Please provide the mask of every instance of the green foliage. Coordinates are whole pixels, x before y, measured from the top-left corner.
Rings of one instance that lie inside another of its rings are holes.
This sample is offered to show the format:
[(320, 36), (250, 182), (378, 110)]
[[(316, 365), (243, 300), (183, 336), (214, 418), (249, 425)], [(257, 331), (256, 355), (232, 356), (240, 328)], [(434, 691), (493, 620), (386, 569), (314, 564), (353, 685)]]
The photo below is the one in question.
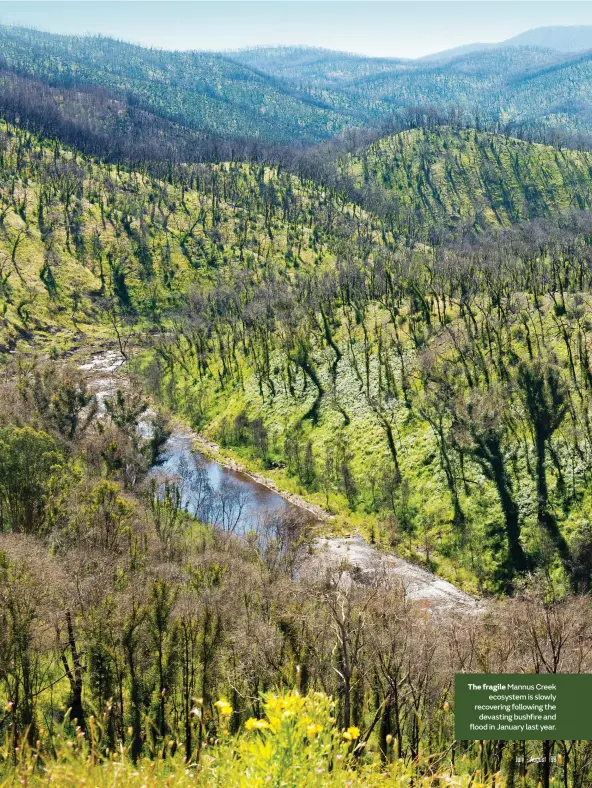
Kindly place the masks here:
[(84, 377), (78, 370), (64, 368), (58, 369), (56, 365), (47, 365), (39, 368), (33, 365), (22, 364), (19, 370), (19, 391), (26, 405), (35, 408), (46, 428), (56, 430), (65, 440), (72, 440), (85, 432), (96, 412), (96, 403), (93, 395), (89, 393)]
[[(267, 529), (238, 538), (201, 525), (180, 508), (179, 486), (172, 480), (146, 488), (139, 477), (124, 490), (94, 458), (106, 432), (119, 438), (135, 419), (122, 418), (121, 425), (90, 426), (83, 437), (65, 438), (59, 474), (71, 482), (50, 533), (0, 533), (0, 784), (75, 784), (115, 779), (124, 785), (192, 782), (235, 786), (264, 784), (270, 774), (278, 783), (344, 785), (416, 784), (438, 778), (460, 786), (482, 783), (499, 785), (513, 774), (516, 753), (498, 743), (453, 743), (451, 683), (454, 671), (478, 659), (510, 673), (553, 665), (562, 672), (587, 669), (590, 657), (590, 609), (586, 598), (551, 599), (526, 593), (507, 602), (492, 603), (487, 617), (470, 615), (465, 627), (457, 610), (453, 629), (447, 616), (431, 616), (378, 576), (372, 584), (356, 583), (358, 574), (344, 564), (327, 576), (314, 561), (313, 528), (274, 515)], [(442, 527), (428, 504), (405, 520), (404, 510), (412, 510), (408, 485), (388, 463), (375, 488), (377, 502), (390, 491), (404, 528)], [(340, 436), (332, 443), (337, 462), (317, 462), (315, 475), (320, 491), (328, 468), (348, 498), (346, 464), (358, 490), (354, 506), (368, 493), (356, 468), (357, 446)], [(295, 436), (303, 481), (316, 436), (301, 421)], [(557, 743), (554, 752), (568, 756), (566, 775), (579, 770), (586, 743)], [(588, 530), (583, 523), (573, 547), (580, 581), (586, 576)], [(557, 653), (553, 638), (543, 635), (547, 627), (566, 634)], [(25, 430), (38, 436), (31, 426), (1, 431), (2, 441)], [(253, 423), (239, 412), (236, 427), (240, 436)], [(33, 406), (20, 415), (35, 423), (40, 416)], [(536, 786), (538, 765), (528, 772), (528, 788)], [(270, 689), (300, 686), (301, 694)], [(533, 758), (540, 754), (540, 744), (529, 745)], [(124, 400), (118, 413), (135, 412)], [(323, 428), (323, 406), (315, 430)], [(346, 571), (354, 582), (341, 582)]]
[(122, 497), (119, 485), (108, 480), (103, 480), (94, 486), (87, 497), (87, 501), (82, 507), (76, 523), (76, 532), (80, 539), (88, 540), (94, 545), (108, 551), (115, 552), (121, 548), (121, 541), (124, 536), (128, 535), (134, 512), (134, 506)]
[[(199, 406), (199, 425), (228, 452), (258, 469), (265, 468), (278, 484), (336, 512), (343, 527), (357, 526), (456, 581), (489, 590), (512, 589), (518, 577), (534, 570), (547, 572), (565, 590), (585, 565), (585, 548), (578, 543), (580, 567), (576, 572), (569, 543), (580, 519), (588, 519), (586, 455), (590, 385), (588, 278), (589, 226), (586, 215), (575, 215), (484, 237), (481, 245), (386, 250), (377, 244), (341, 246), (350, 259), (283, 277), (281, 286), (267, 280), (244, 283), (231, 322), (218, 307), (229, 291), (226, 282), (210, 292), (172, 337), (164, 337), (151, 361), (160, 365), (160, 392), (169, 404), (191, 416)], [(252, 314), (265, 314), (265, 330), (250, 318)], [(198, 323), (212, 327), (209, 338), (194, 329)]]
[[(430, 764), (430, 757), (420, 757), (414, 765), (407, 765), (401, 760), (384, 763), (375, 755), (362, 755), (365, 743), (359, 741), (360, 730), (353, 726), (342, 732), (335, 725), (332, 700), (320, 691), (303, 696), (295, 692), (267, 693), (263, 701), (264, 718), (249, 718), (239, 736), (228, 735), (227, 712), (233, 712), (225, 698), (219, 701), (221, 727), (219, 739), (205, 747), (198, 762), (189, 761), (176, 751), (178, 743), (171, 739), (168, 753), (133, 761), (125, 748), (108, 759), (101, 756), (102, 738), (105, 732), (99, 720), (91, 717), (89, 737), (72, 737), (65, 731), (56, 738), (56, 749), (53, 757), (42, 759), (42, 766), (37, 765), (37, 754), (29, 745), (22, 748), (14, 765), (4, 770), (0, 763), (0, 785), (4, 788), (26, 781), (30, 786), (53, 785), (62, 788), (76, 784), (115, 784), (123, 788), (167, 786), (222, 786), (226, 788), (263, 788), (268, 785), (301, 788), (312, 785), (329, 788), (373, 787), (396, 784), (402, 786), (427, 785), (443, 779), (450, 788), (504, 788), (507, 783), (496, 774), (480, 782), (480, 770), (463, 765), (459, 774), (447, 768), (438, 769)], [(392, 756), (396, 756), (396, 742), (392, 748)], [(553, 780), (549, 788), (561, 785)]]
[[(0, 288), (0, 341), (4, 349), (13, 349), (18, 342), (49, 342), (58, 347), (74, 343), (79, 332), (102, 338), (115, 332), (123, 352), (136, 328), (161, 329), (173, 313), (182, 308), (191, 285), (207, 287), (224, 271), (233, 268), (233, 278), (262, 270), (291, 270), (323, 259), (332, 240), (350, 232), (352, 206), (336, 215), (337, 191), (332, 189), (320, 211), (316, 208), (324, 187), (273, 166), (238, 164), (181, 166), (151, 175), (98, 163), (12, 127), (0, 127), (3, 181), (0, 192), (4, 215), (0, 241), (0, 273), (6, 285)], [(50, 265), (53, 286), (48, 289), (49, 277), (39, 278), (39, 270)]]
[[(509, 745), (453, 742), (450, 693), (453, 672), (475, 665), (509, 671), (587, 670), (591, 652), (589, 603), (569, 593), (591, 587), (592, 344), (590, 215), (566, 210), (590, 207), (590, 156), (476, 131), (434, 127), (392, 135), (313, 173), (315, 157), (277, 163), (172, 164), (162, 152), (136, 170), (90, 158), (24, 131), (11, 121), (0, 128), (0, 335), (4, 350), (48, 345), (52, 364), (9, 363), (0, 401), (0, 752), (0, 781), (63, 785), (111, 781), (120, 784), (316, 785), (451, 784), (515, 784), (515, 752)], [(64, 98), (77, 83), (105, 86), (130, 102), (192, 127), (282, 138), (319, 139), (350, 122), (421, 100), (520, 90), (524, 51), (429, 66), (355, 61), (359, 85), (337, 85), (331, 60), (307, 65), (315, 85), (306, 93), (217, 55), (152, 52), (103, 39), (78, 39), (5, 29), (0, 32), (7, 67), (49, 82)], [(275, 514), (241, 539), (206, 526), (181, 508), (187, 494), (202, 495), (206, 471), (145, 479), (167, 436), (166, 420), (157, 415), (150, 440), (140, 434), (150, 403), (133, 376), (106, 399), (101, 419), (82, 375), (58, 363), (62, 351), (89, 341), (115, 341), (127, 364), (145, 376), (147, 390), (223, 445), (223, 451), (336, 514), (314, 529)], [(370, 539), (477, 591), (514, 594), (509, 604), (491, 602), (490, 614), (451, 628), (447, 617), (429, 616), (376, 575), (370, 584), (345, 565), (327, 576), (314, 561), (314, 535), (327, 528), (363, 531)], [(586, 768), (586, 743), (557, 742), (566, 780)], [(561, 83), (565, 62), (529, 76)], [(570, 76), (586, 75), (588, 56), (583, 57)], [(534, 765), (525, 781), (535, 786), (541, 774)], [(499, 120), (498, 108), (485, 103), (485, 115)], [(269, 692), (294, 685), (303, 693)]]
[(373, 200), (390, 202), (387, 211), (394, 228), (405, 233), (416, 219), (428, 225), (484, 229), (493, 226), (507, 227), (517, 222), (555, 214), (570, 208), (586, 209), (592, 205), (591, 155), (583, 152), (564, 150), (473, 130), (417, 129), (379, 140), (361, 153), (344, 159), (341, 164), (344, 173), (352, 175), (359, 186), (369, 190), (369, 206)]
[(60, 478), (62, 458), (54, 440), (46, 433), (35, 430), (27, 426), (21, 428), (11, 425), (0, 429), (0, 531), (10, 530), (16, 533), (41, 534), (47, 522), (47, 506), (51, 497), (56, 494), (60, 484)]
[(359, 729), (352, 727), (341, 733), (334, 725), (334, 705), (328, 697), (320, 692), (303, 696), (295, 691), (278, 696), (270, 693), (262, 699), (263, 718), (249, 718), (245, 723), (245, 732), (237, 741), (222, 747), (209, 758), (203, 776), (211, 785), (237, 787), (275, 785), (336, 785), (379, 784), (387, 775), (379, 775), (378, 763), (361, 765), (356, 769), (355, 753), (360, 733)]

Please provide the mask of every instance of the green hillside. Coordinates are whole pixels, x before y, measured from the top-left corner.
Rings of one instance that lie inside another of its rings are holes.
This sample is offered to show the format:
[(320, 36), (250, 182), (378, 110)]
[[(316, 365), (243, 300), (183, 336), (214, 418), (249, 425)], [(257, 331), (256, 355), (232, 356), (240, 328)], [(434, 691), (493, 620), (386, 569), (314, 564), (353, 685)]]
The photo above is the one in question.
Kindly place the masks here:
[(334, 259), (333, 247), (340, 241), (374, 229), (365, 211), (343, 202), (314, 182), (306, 182), (278, 168), (238, 163), (166, 167), (139, 172), (98, 162), (52, 142), (43, 141), (12, 126), (1, 125), (0, 130), (1, 163), (0, 202), (0, 343), (2, 350), (13, 350), (19, 342), (62, 346), (79, 343), (85, 336), (104, 337), (118, 323), (155, 330), (182, 309), (191, 286), (210, 287), (225, 280), (234, 281), (240, 276), (294, 276), (299, 269)]
[[(541, 695), (510, 695), (471, 735), (551, 736), (533, 741), (457, 739), (456, 674), (592, 674), (592, 52), (583, 50), (592, 28), (537, 29), (496, 45), (468, 45), (419, 60), (375, 58), (306, 47), (272, 47), (230, 52), (165, 51), (98, 36), (60, 35), (0, 25), (0, 788), (56, 786), (263, 788), (581, 788), (592, 786), (592, 742), (559, 740), (555, 710)], [(154, 36), (149, 4), (142, 4), (138, 36)], [(101, 22), (121, 31), (129, 22), (129, 7)]]
[(507, 227), (516, 222), (547, 216), (572, 208), (583, 210), (592, 206), (592, 154), (555, 148), (473, 130), (434, 129), (416, 129), (379, 140), (360, 154), (348, 157), (340, 163), (341, 171), (354, 179), (355, 184), (363, 190), (376, 188), (391, 199), (404, 224), (409, 216), (431, 224), (440, 222), (450, 226), (461, 225), (482, 228), (496, 226)]
[[(351, 245), (343, 246), (338, 267), (300, 273), (298, 280), (254, 281), (242, 293), (235, 323), (217, 314), (226, 290), (213, 291), (144, 362), (144, 371), (166, 402), (222, 447), (222, 456), (236, 457), (271, 476), (277, 484), (334, 511), (336, 529), (360, 528), (367, 536), (427, 565), (454, 582), (482, 592), (508, 590), (529, 572), (548, 572), (557, 588), (580, 587), (582, 551), (591, 515), (587, 409), (591, 401), (589, 277), (586, 259), (590, 251), (590, 225), (586, 217), (494, 237), (481, 247), (386, 252), (376, 247), (357, 254)], [(218, 337), (228, 351), (220, 358)], [(207, 338), (200, 325), (215, 327)], [(263, 326), (251, 316), (266, 315)]]
[[(412, 131), (378, 142), (365, 155), (324, 162), (322, 183), (279, 164), (230, 161), (206, 164), (148, 161), (135, 170), (94, 158), (5, 122), (0, 127), (0, 671), (0, 786), (78, 784), (260, 786), (271, 784), (346, 786), (445, 784), (457, 788), (515, 786), (518, 749), (511, 743), (454, 741), (454, 673), (469, 670), (582, 672), (590, 669), (592, 562), (592, 213), (574, 209), (588, 204), (588, 156), (468, 131)], [(233, 484), (212, 490), (202, 464), (192, 473), (183, 457), (159, 487), (163, 446), (169, 433), (186, 442), (189, 426), (200, 432), (208, 451), (235, 469), (237, 462), (327, 514), (316, 523), (269, 511), (247, 535), (197, 518), (181, 507), (184, 492), (235, 513), (246, 504)], [(319, 536), (360, 536), (381, 568), (399, 557), (413, 577), (427, 569), (480, 597), (486, 607), (442, 606), (435, 597), (413, 598), (375, 569), (337, 563), (330, 576), (316, 560)], [(588, 742), (553, 742), (564, 762), (548, 788), (589, 780)], [(78, 366), (101, 348), (128, 356), (119, 372)], [(539, 785), (546, 743), (529, 743), (526, 788)], [(101, 420), (91, 391), (98, 375), (114, 375), (105, 385)], [(461, 221), (469, 232), (451, 241), (442, 228)]]
[[(531, 449), (527, 449), (532, 417), (523, 397), (530, 366), (551, 370), (563, 393), (576, 389), (578, 398), (569, 412), (578, 435), (589, 386), (588, 309), (579, 300), (588, 289), (586, 213), (576, 221), (564, 210), (588, 205), (588, 156), (468, 131), (412, 131), (378, 142), (363, 156), (342, 161), (374, 213), (346, 201), (340, 178), (331, 189), (276, 168), (252, 164), (191, 165), (141, 173), (105, 165), (10, 127), (2, 128), (0, 340), (4, 351), (41, 346), (55, 355), (83, 343), (163, 334), (141, 365), (172, 411), (181, 411), (225, 449), (275, 476), (277, 482), (339, 512), (336, 528), (360, 527), (467, 586), (498, 590), (537, 561), (541, 527), (556, 546), (546, 559), (564, 582), (575, 582), (567, 538), (576, 539), (587, 506), (586, 473), (562, 442), (549, 450), (548, 500), (552, 529), (534, 503)], [(523, 459), (505, 469), (507, 491), (479, 453), (478, 437), (453, 437), (476, 387), (490, 397), (503, 388), (509, 411), (499, 411), (509, 420), (520, 412), (523, 426), (498, 437), (500, 457), (524, 451)], [(557, 212), (559, 218), (529, 230), (517, 230), (465, 253), (395, 241), (407, 219), (436, 228), (443, 222), (484, 228)], [(371, 189), (364, 195), (363, 175), (394, 192), (398, 201), (386, 211)], [(476, 499), (463, 480), (468, 467), (482, 479), (482, 494)], [(516, 491), (515, 515), (505, 508), (510, 487)], [(432, 389), (446, 405), (436, 420)], [(509, 292), (512, 304), (501, 309), (498, 292)], [(520, 551), (512, 530), (517, 517), (522, 535)], [(568, 465), (573, 484), (569, 495), (563, 488)], [(474, 565), (475, 544), (483, 555), (480, 567)]]

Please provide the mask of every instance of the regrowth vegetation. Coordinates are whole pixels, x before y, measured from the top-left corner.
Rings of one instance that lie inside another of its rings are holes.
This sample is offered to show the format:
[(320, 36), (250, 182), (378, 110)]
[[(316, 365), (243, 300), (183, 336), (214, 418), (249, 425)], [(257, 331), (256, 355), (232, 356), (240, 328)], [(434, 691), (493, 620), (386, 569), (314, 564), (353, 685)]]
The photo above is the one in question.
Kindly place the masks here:
[[(254, 531), (240, 538), (202, 524), (175, 506), (174, 479), (159, 498), (144, 474), (159, 446), (137, 433), (146, 405), (125, 378), (98, 421), (90, 417), (94, 405), (80, 372), (49, 362), (19, 368), (14, 379), (3, 383), (0, 400), (0, 509), (3, 532), (0, 536), (0, 780), (3, 784), (92, 784), (157, 785), (164, 783), (233, 786), (278, 784), (375, 785), (430, 783), (441, 779), (454, 786), (499, 785), (518, 776), (516, 742), (453, 742), (453, 671), (562, 672), (590, 670), (590, 608), (584, 596), (546, 603), (537, 589), (492, 606), (486, 617), (430, 615), (378, 576), (369, 584), (347, 583), (345, 568), (309, 576), (303, 571), (311, 555), (311, 527), (276, 514), (262, 519)], [(549, 785), (586, 785), (590, 743), (556, 742), (547, 749), (560, 765)], [(533, 785), (550, 773), (538, 763), (528, 770)], [(527, 746), (533, 759), (543, 751), (540, 743)]]
[(173, 408), (179, 408), (220, 443), (266, 468), (283, 483), (309, 493), (320, 503), (363, 524), (368, 534), (417, 556), (462, 582), (474, 583), (483, 590), (509, 589), (531, 570), (547, 572), (560, 587), (588, 590), (589, 567), (581, 565), (588, 524), (588, 465), (590, 388), (589, 221), (587, 214), (577, 214), (555, 223), (531, 225), (483, 239), (476, 245), (390, 250), (370, 244), (362, 257), (360, 241), (342, 248), (336, 263), (281, 278), (251, 277), (237, 285), (225, 280), (204, 295), (191, 296), (184, 321), (159, 342), (146, 372)]
[[(57, 784), (121, 779), (122, 784), (267, 784), (372, 785), (400, 783), (515, 784), (518, 749), (514, 743), (453, 741), (453, 671), (564, 672), (590, 670), (591, 507), (592, 427), (592, 234), (589, 154), (430, 123), (343, 153), (346, 145), (252, 159), (225, 143), (202, 164), (180, 156), (192, 140), (176, 121), (187, 109), (183, 68), (209, 68), (202, 55), (176, 57), (178, 84), (163, 71), (169, 54), (138, 52), (114, 71), (112, 60), (123, 44), (30, 38), (45, 53), (28, 60), (15, 33), (6, 54), (20, 63), (0, 137), (0, 571), (0, 779)], [(224, 515), (204, 517), (214, 505), (205, 467), (166, 478), (158, 464), (169, 432), (167, 412), (183, 417), (230, 456), (335, 515), (317, 524), (275, 511), (238, 536), (231, 497), (216, 500)], [(469, 589), (493, 597), (487, 613), (462, 618), (425, 612), (383, 577), (312, 570), (316, 537), (330, 531), (360, 531), (378, 547), (416, 561)], [(584, 786), (590, 782), (590, 748), (586, 741), (528, 745), (527, 756), (557, 755), (527, 769), (526, 784)], [(73, 99), (67, 79), (55, 80), (56, 55), (71, 45), (80, 62), (90, 46), (97, 79), (118, 80), (115, 94), (157, 69), (139, 108), (102, 90)], [(64, 357), (87, 343), (111, 346), (127, 363), (112, 393), (96, 398), (84, 372)], [(130, 147), (99, 158), (117, 116), (142, 142), (135, 167), (123, 166)], [(49, 98), (65, 102), (52, 138), (37, 136)], [(24, 131), (16, 122), (27, 95), (39, 99)], [(89, 101), (97, 110), (88, 126), (80, 120)]]
[(432, 130), (417, 129), (381, 139), (357, 155), (345, 158), (340, 164), (341, 173), (352, 178), (356, 186), (366, 191), (366, 205), (388, 203), (392, 219), (404, 227), (405, 217), (410, 226), (419, 219), (422, 224), (443, 224), (467, 228), (508, 227), (514, 223), (554, 214), (571, 208), (588, 209), (592, 200), (591, 155), (573, 150), (563, 150), (469, 129), (463, 130), (437, 128)]

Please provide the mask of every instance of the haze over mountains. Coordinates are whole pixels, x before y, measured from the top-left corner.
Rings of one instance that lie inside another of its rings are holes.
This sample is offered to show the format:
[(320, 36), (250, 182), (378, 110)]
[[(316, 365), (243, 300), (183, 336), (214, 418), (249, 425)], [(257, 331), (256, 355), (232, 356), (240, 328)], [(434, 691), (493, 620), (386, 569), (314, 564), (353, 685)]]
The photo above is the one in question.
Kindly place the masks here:
[[(121, 130), (110, 121), (108, 136), (125, 140), (129, 128), (124, 119), (142, 112), (153, 117), (161, 139), (198, 134), (285, 144), (314, 144), (343, 132), (348, 127), (378, 126), (411, 107), (428, 105), (448, 112), (451, 108), (499, 128), (551, 129), (560, 126), (567, 131), (592, 132), (592, 52), (573, 52), (591, 43), (592, 28), (540, 28), (495, 46), (463, 53), (451, 52), (416, 61), (364, 57), (327, 50), (300, 48), (266, 48), (224, 53), (168, 51), (149, 49), (102, 37), (70, 37), (5, 26), (0, 29), (0, 64), (4, 89), (1, 97), (5, 107), (24, 93), (37, 95), (37, 102), (19, 100), (19, 119), (28, 122), (36, 104), (36, 128), (44, 132), (38, 101), (50, 112), (80, 103), (80, 93), (101, 93), (101, 101), (118, 101), (117, 118), (123, 118)], [(88, 123), (88, 114), (71, 109), (64, 112), (75, 123)], [(175, 131), (163, 129), (163, 123), (175, 125)], [(95, 124), (97, 132), (104, 129), (102, 119)], [(141, 124), (152, 125), (145, 115)]]
[(429, 61), (448, 59), (472, 52), (511, 47), (536, 47), (564, 53), (573, 53), (592, 49), (592, 26), (548, 26), (531, 29), (498, 43), (474, 43), (465, 45), (425, 56), (420, 60)]

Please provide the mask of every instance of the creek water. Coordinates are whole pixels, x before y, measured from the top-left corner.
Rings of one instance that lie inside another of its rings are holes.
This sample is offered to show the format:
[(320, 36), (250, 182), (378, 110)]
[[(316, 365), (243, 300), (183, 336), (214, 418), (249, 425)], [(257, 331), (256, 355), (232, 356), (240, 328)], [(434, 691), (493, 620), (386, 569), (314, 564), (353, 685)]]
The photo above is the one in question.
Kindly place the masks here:
[(157, 479), (173, 479), (180, 494), (181, 505), (200, 519), (215, 525), (225, 531), (243, 533), (256, 529), (272, 519), (289, 516), (303, 517), (306, 513), (272, 490), (243, 473), (226, 467), (206, 457), (194, 449), (192, 437), (188, 434), (174, 430), (164, 445), (160, 462), (150, 470), (150, 474)]
[[(163, 448), (160, 461), (148, 472), (159, 486), (160, 494), (166, 494), (167, 481), (173, 482), (179, 497), (176, 502), (203, 520), (227, 532), (244, 534), (252, 530), (273, 532), (274, 526), (287, 519), (294, 523), (317, 518), (313, 513), (291, 502), (246, 474), (224, 466), (206, 457), (195, 449), (195, 435), (186, 427), (175, 425)], [(349, 581), (366, 583), (385, 582), (401, 585), (407, 597), (432, 613), (455, 615), (462, 613), (480, 615), (487, 607), (450, 583), (414, 564), (379, 550), (356, 535), (349, 537), (316, 539), (314, 553), (307, 556), (306, 565), (301, 567), (300, 574), (317, 580), (331, 570), (343, 583), (343, 567), (348, 566)], [(114, 396), (118, 388), (125, 389), (128, 384), (120, 369), (124, 363), (120, 354), (111, 349), (97, 354), (79, 368), (86, 373), (89, 387), (97, 396), (99, 417), (105, 414), (105, 398)], [(149, 438), (151, 434), (151, 414), (147, 413), (138, 430), (142, 437)]]
[[(246, 533), (280, 518), (310, 519), (310, 514), (244, 473), (224, 466), (200, 453), (194, 446), (194, 440), (190, 431), (174, 427), (163, 447), (159, 462), (149, 470), (149, 474), (160, 486), (161, 493), (165, 493), (167, 483), (174, 483), (173, 494), (178, 492), (180, 505), (203, 521), (214, 525), (227, 532)], [(114, 396), (118, 388), (126, 388), (127, 382), (121, 373), (124, 362), (121, 355), (115, 351), (105, 351), (94, 355), (86, 364), (79, 366), (88, 376), (89, 386), (97, 398), (99, 418), (105, 414), (105, 399)], [(140, 436), (147, 439), (151, 436), (150, 412), (137, 428)]]

